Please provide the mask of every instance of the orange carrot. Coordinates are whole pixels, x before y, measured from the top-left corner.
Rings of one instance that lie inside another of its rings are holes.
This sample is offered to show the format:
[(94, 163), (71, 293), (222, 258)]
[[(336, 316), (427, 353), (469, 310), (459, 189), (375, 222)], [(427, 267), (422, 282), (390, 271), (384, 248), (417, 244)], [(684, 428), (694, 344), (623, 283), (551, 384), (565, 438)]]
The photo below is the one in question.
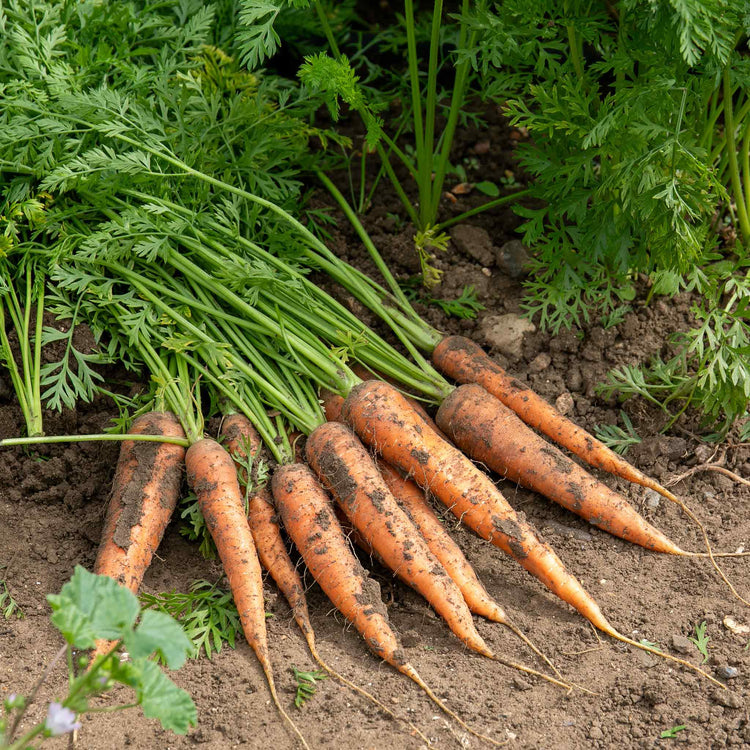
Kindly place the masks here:
[(504, 610), (490, 597), (471, 565), (429, 504), (423, 490), (412, 480), (404, 477), (381, 458), (378, 462), (378, 467), (386, 484), (399, 504), (405, 511), (417, 528), (431, 550), (457, 585), (472, 613), (506, 626), (516, 635), (560, 677), (561, 675), (551, 662), (508, 617)]
[(651, 550), (676, 555), (689, 555), (643, 518), (623, 497), (595, 478), (524, 424), (513, 411), (477, 384), (459, 386), (442, 403), (437, 416), (440, 426), (468, 456), (485, 464), (499, 474), (543, 494), (550, 499), (584, 518), (605, 531)]
[(265, 675), (276, 707), (295, 733), (304, 747), (308, 748), (306, 741), (280, 704), (276, 690), (268, 647), (264, 605), (261, 567), (246, 516), (233, 460), (224, 448), (215, 441), (207, 438), (194, 443), (188, 450), (185, 459), (189, 484), (197, 497), (201, 512), (218, 551), (240, 619), (245, 637), (257, 656)]
[(477, 383), (511, 409), (525, 422), (580, 457), (591, 465), (653, 490), (670, 499), (677, 500), (672, 493), (634, 467), (592, 435), (562, 415), (550, 404), (521, 382), (513, 378), (487, 355), (477, 344), (461, 336), (450, 336), (444, 338), (435, 348), (432, 355), (433, 364), (442, 372), (460, 383)]
[(326, 487), (330, 490), (348, 518), (391, 570), (396, 571), (402, 579), (424, 596), (433, 607), (444, 619), (455, 634), (471, 649), (486, 656), (493, 654), (476, 630), (469, 610), (458, 588), (429, 549), (408, 517), (395, 501), (366, 450), (354, 433), (344, 424), (329, 421), (315, 429), (308, 438), (306, 448), (307, 461)]
[[(317, 649), (314, 632), (310, 618), (302, 580), (288, 553), (280, 529), (269, 486), (264, 485), (247, 494), (247, 478), (246, 469), (248, 456), (258, 456), (262, 446), (260, 438), (250, 422), (243, 414), (233, 414), (225, 417), (222, 423), (221, 436), (228, 451), (235, 461), (241, 490), (246, 493), (248, 504), (248, 521), (260, 562), (265, 570), (269, 572), (289, 604), (294, 618), (303, 634), (313, 657), (324, 670), (359, 694), (372, 702), (393, 718), (397, 718), (391, 710), (367, 691), (348, 680), (333, 669), (323, 660)], [(425, 740), (424, 735), (410, 722), (406, 722)]]
[(397, 390), (382, 382), (360, 383), (352, 389), (343, 406), (342, 415), (365, 442), (375, 448), (392, 465), (413, 476), (420, 485), (427, 489), (478, 535), (499, 547), (540, 580), (547, 588), (573, 607), (596, 627), (616, 639), (684, 665), (700, 673), (717, 685), (722, 684), (692, 664), (634, 641), (618, 632), (606, 619), (597, 603), (567, 569), (550, 546), (543, 542), (535, 530), (513, 510), (491, 480), (458, 450), (431, 431), (424, 429), (422, 421)]
[[(134, 441), (123, 441), (121, 447), (99, 548), (94, 566), (94, 573), (110, 576), (136, 594), (162, 538), (178, 500), (185, 449), (175, 444)], [(167, 412), (150, 412), (135, 419), (129, 432), (135, 435), (151, 434), (173, 437), (185, 437), (177, 417)], [(93, 652), (92, 659), (109, 651), (114, 643), (99, 640)]]
[(437, 697), (408, 661), (396, 635), (391, 628), (377, 582), (370, 578), (351, 551), (349, 544), (333, 511), (331, 501), (313, 473), (308, 467), (300, 464), (288, 464), (277, 468), (272, 479), (272, 492), (285, 528), (302, 556), (311, 574), (334, 605), (364, 638), (369, 649), (377, 656), (414, 681), (443, 711), (471, 733), (495, 745), (503, 744), (480, 734), (467, 725)]

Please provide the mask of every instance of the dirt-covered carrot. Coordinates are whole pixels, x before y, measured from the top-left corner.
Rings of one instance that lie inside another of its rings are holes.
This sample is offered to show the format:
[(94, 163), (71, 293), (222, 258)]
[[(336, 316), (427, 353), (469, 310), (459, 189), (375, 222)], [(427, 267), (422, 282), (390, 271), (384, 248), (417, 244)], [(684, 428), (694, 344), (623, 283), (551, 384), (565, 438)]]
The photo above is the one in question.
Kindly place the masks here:
[(556, 408), (524, 384), (511, 376), (487, 355), (482, 348), (472, 341), (461, 336), (447, 336), (434, 348), (432, 355), (433, 364), (443, 373), (461, 383), (477, 383), (511, 409), (527, 424), (543, 433), (591, 465), (653, 490), (671, 499), (673, 495), (656, 481), (644, 474), (589, 433), (558, 412)]
[[(261, 440), (248, 418), (240, 414), (230, 414), (223, 419), (221, 433), (223, 443), (235, 462), (240, 486), (248, 501), (248, 521), (261, 565), (272, 577), (289, 604), (294, 618), (303, 634), (314, 659), (330, 675), (371, 702), (394, 719), (398, 718), (390, 709), (367, 691), (350, 681), (327, 664), (319, 654), (309, 613), (302, 580), (294, 563), (289, 556), (280, 528), (269, 485), (257, 486), (248, 492), (247, 462), (249, 457), (259, 457), (262, 447)], [(425, 736), (410, 722), (406, 723), (426, 741)]]
[(681, 664), (699, 672), (717, 685), (722, 684), (695, 665), (639, 643), (623, 635), (608, 622), (597, 603), (567, 569), (552, 548), (544, 542), (533, 528), (512, 509), (489, 477), (458, 450), (431, 431), (424, 429), (421, 419), (397, 391), (386, 383), (371, 380), (355, 386), (343, 404), (342, 415), (365, 442), (380, 452), (389, 463), (410, 475), (423, 487), (427, 489), (464, 523), (482, 537), (500, 548), (536, 577), (551, 591), (573, 607), (597, 628), (617, 639)]
[(245, 637), (260, 662), (276, 707), (288, 723), (304, 747), (308, 747), (305, 739), (280, 704), (275, 685), (268, 646), (263, 595), (262, 573), (252, 535), (245, 515), (243, 498), (239, 487), (235, 465), (231, 457), (221, 445), (212, 439), (205, 438), (193, 443), (186, 453), (185, 461), (189, 484), (196, 496), (207, 527), (216, 545), (239, 615)]
[[(122, 442), (100, 544), (94, 566), (94, 573), (110, 576), (133, 592), (137, 593), (178, 501), (185, 451), (183, 447), (172, 444), (135, 441), (126, 440)], [(142, 415), (134, 420), (128, 433), (136, 435), (148, 434), (184, 438), (184, 433), (178, 420), (172, 413), (153, 411)], [(112, 643), (100, 640), (96, 646), (92, 658), (110, 650)]]
[(645, 520), (623, 497), (598, 480), (534, 432), (509, 408), (477, 384), (459, 386), (442, 404), (437, 415), (440, 426), (468, 456), (482, 462), (502, 476), (535, 490), (608, 532), (653, 551), (679, 555), (688, 554)]
[(273, 495), (285, 528), (302, 556), (311, 574), (334, 605), (364, 638), (369, 649), (377, 656), (414, 681), (443, 711), (471, 733), (495, 745), (503, 744), (481, 734), (470, 727), (438, 698), (408, 661), (399, 641), (390, 624), (377, 582), (370, 578), (351, 551), (349, 544), (334, 513), (331, 501), (311, 470), (302, 464), (289, 464), (279, 467), (274, 473), (272, 484)]
[(344, 423), (328, 422), (319, 427), (307, 438), (306, 451), (308, 463), (331, 492), (353, 525), (392, 571), (399, 571), (399, 576), (421, 594), (443, 618), (454, 633), (471, 649), (486, 656), (492, 656), (492, 652), (476, 630), (469, 610), (458, 588), (432, 553), (409, 518), (396, 502), (367, 451), (353, 432)]
[(413, 522), (431, 550), (457, 585), (472, 613), (507, 627), (516, 635), (560, 677), (559, 672), (549, 660), (509, 618), (501, 606), (488, 594), (471, 565), (460, 548), (449, 534), (429, 503), (424, 492), (413, 480), (407, 478), (380, 458), (378, 465), (381, 475), (394, 497)]

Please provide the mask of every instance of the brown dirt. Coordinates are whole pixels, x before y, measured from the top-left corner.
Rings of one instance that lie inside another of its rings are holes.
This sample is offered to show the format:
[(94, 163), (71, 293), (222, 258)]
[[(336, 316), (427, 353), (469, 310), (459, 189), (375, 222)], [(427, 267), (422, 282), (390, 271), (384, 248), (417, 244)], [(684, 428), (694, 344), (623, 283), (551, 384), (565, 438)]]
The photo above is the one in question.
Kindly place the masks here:
[[(676, 654), (673, 639), (693, 635), (693, 626), (706, 621), (709, 638), (707, 670), (719, 675), (727, 665), (740, 672), (724, 692), (690, 672), (597, 635), (571, 608), (558, 602), (517, 565), (449, 520), (455, 537), (489, 591), (570, 680), (595, 692), (594, 696), (575, 690), (570, 694), (467, 652), (418, 595), (376, 568), (392, 625), (401, 635), (408, 659), (448, 705), (479, 730), (520, 749), (613, 748), (658, 748), (674, 743), (697, 748), (750, 747), (749, 693), (750, 649), (722, 624), (726, 615), (750, 624), (750, 610), (732, 597), (705, 560), (673, 559), (649, 553), (610, 536), (534, 494), (502, 482), (504, 495), (535, 524), (598, 601), (613, 624), (636, 639), (645, 638)], [(37, 451), (5, 450), (0, 456), (0, 566), (11, 565), (0, 572), (26, 617), (0, 621), (0, 700), (11, 692), (27, 693), (62, 641), (50, 623), (45, 594), (58, 591), (77, 564), (92, 567), (118, 450), (112, 444), (48, 447)], [(242, 638), (236, 648), (190, 662), (173, 677), (194, 696), (200, 725), (183, 738), (164, 732), (136, 710), (84, 719), (78, 746), (90, 750), (173, 748), (293, 748), (294, 740), (273, 708), (261, 669)], [(595, 397), (594, 388), (608, 369), (623, 362), (641, 362), (664, 347), (668, 335), (689, 322), (689, 297), (636, 307), (618, 327), (606, 329), (596, 322), (585, 331), (565, 332), (553, 339), (538, 332), (526, 335), (521, 359), (496, 358), (552, 402), (564, 393), (572, 395), (572, 418), (587, 428), (618, 421), (618, 406)], [(290, 667), (315, 668), (288, 608), (270, 581), (266, 588), (270, 643), (280, 696), (313, 748), (412, 748), (420, 745), (405, 729), (332, 680), (325, 681), (301, 711), (293, 708), (294, 685)], [(369, 690), (432, 737), (436, 747), (479, 747), (481, 743), (452, 724), (406, 679), (374, 659), (359, 636), (332, 609), (314, 584), (307, 591), (320, 651), (338, 671)], [(750, 490), (719, 474), (701, 471), (675, 487), (700, 516), (717, 551), (750, 547)], [(665, 481), (706, 460), (712, 453), (689, 433), (696, 427), (689, 417), (665, 436), (658, 434), (664, 417), (640, 401), (625, 405), (643, 442), (629, 456), (640, 468)], [(179, 534), (177, 522), (171, 525), (143, 585), (146, 592), (187, 591), (193, 579), (219, 580), (220, 565), (206, 560)], [(466, 283), (475, 284), (487, 315), (518, 311), (520, 285), (493, 266), (485, 271), (474, 261), (455, 253), (439, 261), (446, 270), (441, 296), (452, 296)], [(645, 504), (645, 491), (607, 476), (604, 481), (625, 493), (655, 524), (686, 549), (701, 550), (700, 534), (664, 499), (656, 508)], [(397, 233), (381, 204), (370, 213), (370, 228), (398, 274), (414, 273), (406, 230)], [(117, 412), (104, 402), (47, 419), (48, 433), (94, 432)], [(479, 621), (480, 633), (499, 654), (543, 668), (520, 642), (500, 626)], [(473, 145), (488, 137), (493, 147), (484, 157), (488, 170), (503, 166), (507, 136), (496, 121), (485, 134), (468, 134), (458, 149), (476, 155)], [(0, 438), (21, 434), (20, 415), (7, 387), (0, 382)], [(505, 212), (474, 221), (489, 231), (496, 246), (511, 238), (515, 219)], [(441, 328), (480, 339), (477, 322), (447, 321), (432, 307), (424, 315)], [(726, 467), (750, 477), (750, 448), (729, 447)], [(721, 563), (742, 592), (748, 594), (747, 560), (726, 560)], [(40, 705), (64, 693), (65, 673), (57, 668), (40, 696)], [(356, 242), (344, 232), (335, 239), (342, 253), (366, 266)], [(660, 739), (661, 733), (679, 724), (687, 727), (672, 740)], [(698, 665), (702, 658), (694, 647), (681, 655)], [(48, 746), (66, 747), (61, 739)]]

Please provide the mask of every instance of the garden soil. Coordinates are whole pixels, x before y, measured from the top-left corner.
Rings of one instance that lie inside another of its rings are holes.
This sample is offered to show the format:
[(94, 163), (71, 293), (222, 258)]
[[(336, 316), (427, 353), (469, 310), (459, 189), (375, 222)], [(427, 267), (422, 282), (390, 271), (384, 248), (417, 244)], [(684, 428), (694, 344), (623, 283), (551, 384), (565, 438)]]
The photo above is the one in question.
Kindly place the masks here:
[[(581, 748), (750, 747), (748, 636), (727, 625), (750, 625), (750, 609), (734, 598), (706, 561), (659, 556), (607, 535), (536, 494), (497, 479), (504, 494), (543, 534), (620, 630), (699, 665), (727, 684), (724, 691), (689, 670), (596, 634), (582, 618), (498, 550), (446, 518), (446, 524), (490, 592), (531, 639), (552, 659), (567, 679), (587, 689), (564, 690), (468, 652), (417, 594), (366, 560), (381, 588), (392, 624), (401, 637), (408, 658), (441, 699), (476, 729), (519, 750)], [(600, 398), (594, 390), (613, 366), (647, 362), (655, 353), (666, 353), (670, 335), (691, 325), (689, 296), (644, 305), (645, 287), (619, 324), (605, 328), (601, 321), (552, 337), (529, 326), (511, 342), (502, 340), (519, 309), (523, 289), (507, 246), (518, 221), (509, 210), (470, 219), (471, 227), (459, 229), (449, 252), (436, 260), (445, 280), (433, 295), (450, 299), (471, 283), (486, 308), (474, 322), (446, 318), (435, 306), (419, 308), (431, 322), (447, 332), (467, 334), (487, 347), (495, 359), (586, 428), (623, 423), (619, 411), (624, 407), (642, 441), (627, 456), (640, 468), (664, 483), (692, 471), (672, 487), (700, 516), (716, 550), (750, 549), (750, 487), (704, 465), (713, 464), (750, 478), (750, 448), (730, 441), (715, 448), (697, 439), (698, 423), (689, 412), (663, 435), (666, 415), (639, 399), (620, 404)], [(0, 466), (0, 575), (24, 616), (0, 620), (0, 700), (15, 692), (28, 694), (63, 642), (50, 623), (46, 594), (58, 592), (76, 565), (93, 566), (117, 456), (116, 445), (90, 443), (1, 452)], [(296, 743), (274, 708), (255, 655), (240, 636), (235, 647), (191, 661), (172, 676), (197, 702), (198, 726), (183, 738), (164, 731), (136, 710), (85, 717), (76, 742), (83, 750), (195, 748), (294, 748)], [(270, 580), (265, 587), (271, 653), (281, 700), (313, 748), (414, 748), (422, 746), (403, 721), (395, 721), (333, 679), (324, 680), (301, 709), (294, 708), (293, 666), (307, 671), (316, 667), (285, 603)], [(320, 652), (336, 670), (379, 697), (399, 717), (417, 725), (438, 748), (479, 748), (483, 743), (449, 720), (412, 683), (372, 656), (361, 639), (309, 580), (308, 597)], [(180, 533), (180, 520), (173, 521), (143, 584), (146, 592), (187, 591), (196, 578), (225, 584), (218, 561), (206, 560)], [(524, 137), (493, 118), (485, 131), (465, 131), (455, 157), (467, 164), (470, 179), (491, 175), (513, 178), (508, 154), (513, 140)], [(397, 275), (415, 273), (409, 228), (401, 225), (397, 204), (382, 185), (367, 225)], [(702, 550), (701, 534), (676, 506), (626, 482), (605, 476), (603, 481), (625, 493), (641, 512), (685, 549)], [(47, 433), (101, 432), (119, 412), (103, 398), (76, 411), (47, 415)], [(528, 649), (504, 627), (478, 620), (479, 632), (499, 655), (545, 669)], [(21, 416), (6, 380), (0, 382), (0, 438), (22, 434)], [(38, 721), (49, 701), (65, 694), (65, 669), (53, 668), (27, 718)], [(341, 223), (331, 242), (341, 255), (371, 271), (357, 240)], [(750, 597), (748, 559), (726, 559), (721, 564), (742, 593)], [(445, 216), (484, 199), (475, 191), (444, 202)], [(708, 636), (707, 660), (689, 639), (703, 622)], [(54, 749), (69, 746), (63, 738), (44, 744)], [(129, 703), (130, 695), (121, 690), (111, 699)]]

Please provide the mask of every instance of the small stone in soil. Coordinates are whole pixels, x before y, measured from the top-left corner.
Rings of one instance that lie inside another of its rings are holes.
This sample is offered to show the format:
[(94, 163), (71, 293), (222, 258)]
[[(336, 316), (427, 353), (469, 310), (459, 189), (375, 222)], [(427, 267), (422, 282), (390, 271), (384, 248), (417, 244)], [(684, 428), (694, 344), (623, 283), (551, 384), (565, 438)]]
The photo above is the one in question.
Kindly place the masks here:
[(566, 391), (556, 399), (555, 404), (556, 409), (563, 415), (570, 414), (574, 408), (574, 401), (572, 395)]
[(486, 317), (481, 324), (481, 332), (485, 343), (501, 352), (505, 355), (519, 360), (522, 355), (523, 338), (525, 333), (532, 333), (536, 331), (536, 326), (529, 320), (514, 313), (500, 315), (494, 315)]
[(536, 356), (529, 365), (529, 370), (532, 372), (541, 372), (549, 367), (552, 360), (550, 355), (546, 352), (542, 352)]
[(528, 274), (527, 266), (530, 260), (530, 256), (527, 249), (520, 240), (511, 240), (496, 250), (496, 260), (497, 264), (506, 274), (512, 278), (520, 278)]
[(651, 510), (655, 510), (659, 508), (660, 504), (660, 498), (659, 494), (655, 491), (651, 489), (647, 489), (644, 495), (644, 501), (647, 508)]
[(711, 695), (714, 702), (724, 707), (737, 709), (743, 707), (743, 700), (741, 696), (728, 690), (717, 690)]
[(716, 668), (716, 673), (719, 678), (728, 680), (736, 678), (739, 674), (739, 670), (735, 667), (727, 665), (722, 665)]
[(493, 250), (492, 240), (488, 232), (483, 228), (469, 224), (458, 224), (450, 232), (452, 242), (460, 252), (477, 261), (485, 268), (495, 264), (495, 256)]
[(678, 653), (685, 654), (689, 654), (693, 652), (695, 648), (693, 643), (687, 637), (678, 634), (674, 634), (671, 640), (672, 646)]
[(645, 651), (639, 649), (634, 653), (641, 666), (648, 669), (653, 667), (657, 665), (657, 660), (655, 656)]
[(515, 688), (522, 691), (526, 691), (532, 688), (531, 684), (530, 684), (520, 677), (516, 676), (512, 681)]

